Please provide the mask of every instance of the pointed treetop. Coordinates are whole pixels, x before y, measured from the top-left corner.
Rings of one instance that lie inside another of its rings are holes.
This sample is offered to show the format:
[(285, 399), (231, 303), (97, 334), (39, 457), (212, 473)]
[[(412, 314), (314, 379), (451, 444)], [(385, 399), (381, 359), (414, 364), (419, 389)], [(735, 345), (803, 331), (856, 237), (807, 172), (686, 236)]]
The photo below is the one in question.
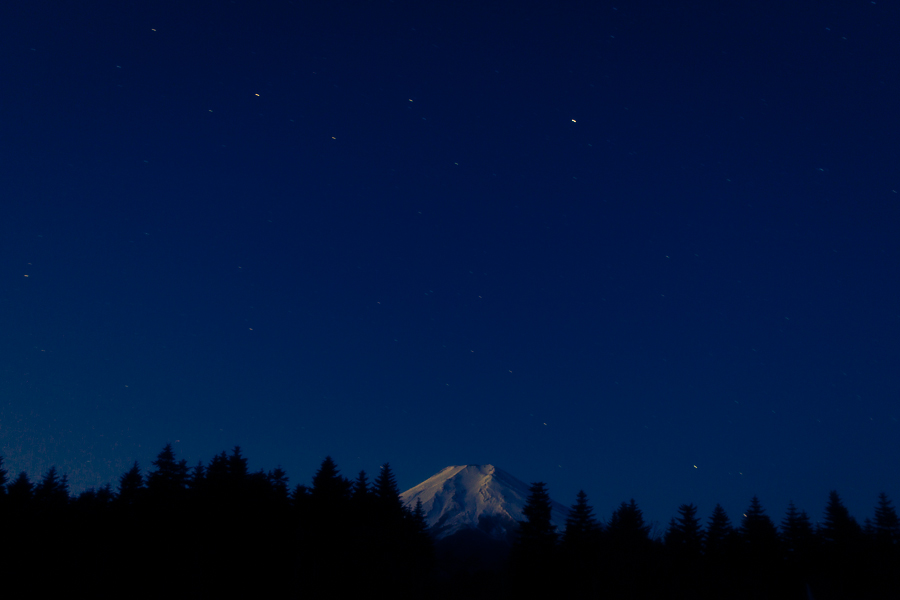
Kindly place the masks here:
[(129, 505), (133, 504), (144, 489), (144, 482), (140, 470), (138, 462), (135, 461), (132, 467), (124, 474), (120, 477), (119, 482), (118, 501), (122, 504)]
[(354, 501), (360, 501), (369, 497), (370, 491), (367, 476), (364, 470), (361, 470), (356, 480), (354, 481), (352, 491), (352, 497)]
[(535, 482), (529, 487), (530, 492), (522, 511), (526, 518), (523, 522), (521, 520), (515, 545), (515, 553), (527, 562), (534, 560), (544, 560), (540, 557), (547, 557), (555, 551), (558, 535), (556, 531), (556, 526), (551, 523), (551, 502), (546, 484), (542, 482)]
[(875, 511), (875, 518), (873, 526), (876, 539), (882, 543), (893, 545), (900, 543), (900, 520), (898, 520), (898, 515), (886, 493), (880, 492), (879, 499)]
[(372, 492), (379, 505), (388, 508), (391, 512), (402, 513), (404, 509), (399, 490), (389, 462), (382, 465), (378, 475), (373, 483)]
[(10, 500), (14, 500), (18, 502), (26, 502), (32, 499), (34, 485), (30, 481), (25, 471), (21, 471), (17, 477), (8, 487), (8, 493)]
[(248, 460), (242, 455), (240, 446), (235, 446), (230, 457), (228, 459), (228, 469), (229, 475), (233, 480), (242, 481), (248, 476)]
[(593, 508), (588, 504), (586, 493), (581, 489), (576, 496), (576, 501), (569, 511), (561, 541), (563, 548), (578, 555), (583, 555), (594, 550), (598, 544), (601, 528), (593, 514)]
[(615, 538), (620, 538), (624, 540), (641, 541), (649, 541), (649, 534), (651, 527), (644, 522), (642, 511), (638, 507), (634, 499), (631, 499), (628, 503), (622, 502), (612, 515), (607, 528), (607, 532)]
[(820, 533), (823, 539), (827, 542), (837, 543), (842, 545), (851, 541), (861, 533), (861, 529), (859, 525), (849, 512), (836, 491), (831, 491), (826, 505), (824, 518), (820, 528)]
[(319, 469), (314, 476), (312, 482), (312, 490), (311, 494), (314, 499), (328, 503), (338, 502), (346, 499), (349, 495), (349, 483), (345, 478), (341, 476), (337, 467), (334, 461), (330, 456), (326, 456)]

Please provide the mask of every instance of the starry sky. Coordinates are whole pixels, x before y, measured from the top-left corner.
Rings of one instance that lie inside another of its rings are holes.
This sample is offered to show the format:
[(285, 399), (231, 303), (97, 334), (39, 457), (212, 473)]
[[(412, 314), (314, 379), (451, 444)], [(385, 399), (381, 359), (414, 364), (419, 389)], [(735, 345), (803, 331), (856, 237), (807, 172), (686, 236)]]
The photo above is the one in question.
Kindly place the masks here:
[(527, 482), (546, 481), (554, 499), (570, 506), (582, 487), (601, 518), (633, 496), (649, 520), (665, 525), (681, 503), (694, 502), (705, 520), (718, 501), (736, 522), (754, 494), (777, 522), (791, 499), (817, 520), (833, 488), (860, 522), (870, 515), (881, 490), (900, 503), (900, 68), (900, 7), (870, 0), (724, 3), (639, 0), (577, 2), (236, 0), (76, 2), (4, 2), (0, 12), (0, 52), (4, 85), (0, 107), (0, 447), (7, 470), (37, 478), (53, 464), (68, 475), (72, 493), (116, 480), (136, 459), (144, 469), (168, 441), (191, 465), (240, 444), (253, 469), (284, 467), (294, 484), (307, 483), (326, 454), (349, 476), (390, 461), (403, 490), (452, 464), (494, 464)]

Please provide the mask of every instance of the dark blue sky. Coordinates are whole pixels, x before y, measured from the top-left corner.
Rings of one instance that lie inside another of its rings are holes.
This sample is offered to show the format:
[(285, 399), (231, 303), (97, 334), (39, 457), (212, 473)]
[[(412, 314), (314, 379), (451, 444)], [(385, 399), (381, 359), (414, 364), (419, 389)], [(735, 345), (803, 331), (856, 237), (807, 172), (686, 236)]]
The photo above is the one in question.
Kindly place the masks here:
[(37, 478), (52, 464), (68, 474), (73, 492), (116, 480), (137, 459), (145, 469), (167, 441), (192, 464), (240, 444), (254, 469), (284, 466), (294, 484), (307, 482), (326, 454), (349, 476), (390, 460), (404, 489), (450, 464), (493, 463), (526, 481), (546, 480), (554, 498), (569, 505), (582, 487), (602, 518), (633, 496), (650, 520), (666, 523), (680, 503), (697, 503), (704, 520), (719, 501), (736, 521), (755, 493), (778, 521), (790, 499), (819, 519), (830, 489), (837, 489), (858, 520), (870, 516), (880, 490), (900, 502), (900, 68), (900, 9), (890, 2), (783, 3), (559, 2), (20, 2), (0, 8), (0, 52), (5, 92), (0, 99), (0, 446), (7, 469)]

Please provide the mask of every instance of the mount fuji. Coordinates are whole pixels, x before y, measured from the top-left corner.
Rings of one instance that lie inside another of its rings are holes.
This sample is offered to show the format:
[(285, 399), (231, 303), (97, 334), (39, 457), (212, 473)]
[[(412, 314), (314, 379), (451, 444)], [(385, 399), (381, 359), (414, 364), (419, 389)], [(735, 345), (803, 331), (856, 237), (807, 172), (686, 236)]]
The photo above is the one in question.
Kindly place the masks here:
[[(401, 499), (411, 510), (415, 507), (417, 500), (421, 500), (427, 522), (435, 539), (440, 540), (459, 533), (476, 533), (496, 541), (510, 542), (518, 526), (517, 521), (526, 520), (522, 510), (526, 504), (530, 486), (502, 470), (491, 465), (462, 465), (447, 467), (423, 482), (401, 494)], [(551, 507), (551, 522), (561, 530), (565, 524), (569, 508), (552, 500)]]

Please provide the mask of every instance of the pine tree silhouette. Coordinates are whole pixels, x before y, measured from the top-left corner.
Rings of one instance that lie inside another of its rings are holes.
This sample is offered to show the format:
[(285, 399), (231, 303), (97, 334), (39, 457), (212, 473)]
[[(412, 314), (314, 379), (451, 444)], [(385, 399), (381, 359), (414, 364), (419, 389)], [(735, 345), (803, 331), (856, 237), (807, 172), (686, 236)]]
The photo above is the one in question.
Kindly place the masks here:
[(248, 461), (242, 454), (239, 446), (235, 446), (230, 457), (228, 459), (228, 472), (232, 485), (240, 485), (248, 478)]
[(364, 470), (361, 470), (356, 480), (354, 481), (352, 489), (352, 499), (357, 503), (363, 503), (367, 501), (370, 495), (370, 491), (367, 476)]
[(130, 470), (121, 476), (119, 482), (118, 494), (116, 500), (118, 504), (126, 506), (131, 506), (139, 501), (145, 490), (143, 479), (140, 470), (138, 462), (136, 460)]
[(596, 571), (601, 549), (601, 533), (602, 529), (593, 514), (593, 509), (588, 503), (586, 493), (581, 489), (576, 496), (576, 501), (569, 511), (566, 521), (566, 525), (560, 541), (560, 557), (563, 576), (563, 593), (569, 597), (591, 597), (596, 595), (596, 585), (599, 581)]
[(37, 484), (34, 489), (34, 500), (37, 505), (45, 509), (58, 510), (64, 507), (68, 504), (69, 500), (67, 476), (59, 477), (55, 466), (51, 466), (45, 474), (40, 483)]
[(280, 505), (287, 506), (289, 501), (289, 486), (288, 488), (289, 479), (285, 471), (279, 466), (267, 473), (267, 478), (275, 500)]
[(740, 535), (745, 549), (753, 556), (758, 558), (767, 557), (774, 558), (777, 554), (779, 543), (778, 532), (771, 518), (767, 516), (757, 496), (753, 496), (749, 507), (744, 514), (740, 529)]
[(555, 526), (551, 522), (552, 507), (546, 484), (542, 482), (534, 482), (529, 489), (529, 493), (522, 511), (526, 519), (520, 521), (516, 538), (510, 555), (513, 571), (523, 591), (529, 591), (535, 595), (549, 591), (549, 582), (556, 577), (556, 553), (558, 537)]
[(411, 514), (411, 524), (412, 522), (414, 532), (418, 535), (428, 535), (428, 526), (424, 509), (420, 498), (417, 498), (416, 504)]
[(704, 554), (711, 556), (722, 556), (727, 550), (734, 533), (734, 529), (728, 516), (724, 509), (719, 503), (714, 508), (708, 523), (704, 543)]
[(571, 508), (566, 520), (566, 525), (561, 540), (561, 549), (572, 557), (578, 556), (590, 561), (598, 553), (601, 528), (593, 514), (593, 508), (588, 504), (586, 493), (581, 489), (576, 496), (576, 501)]
[(520, 522), (518, 545), (527, 549), (537, 555), (548, 556), (552, 554), (558, 539), (556, 528), (551, 522), (552, 507), (545, 482), (536, 482), (531, 485), (526, 503), (522, 511), (526, 519)]
[(849, 549), (852, 545), (856, 544), (861, 533), (861, 528), (844, 505), (836, 491), (831, 491), (825, 509), (824, 518), (819, 530), (819, 535), (827, 545), (836, 546)]
[(30, 481), (25, 471), (22, 471), (13, 482), (9, 485), (7, 490), (10, 506), (19, 509), (24, 509), (30, 506), (33, 496), (33, 485)]
[(881, 492), (875, 510), (875, 518), (873, 528), (876, 542), (883, 547), (896, 547), (900, 542), (900, 522), (897, 513), (885, 492)]
[(787, 558), (793, 560), (801, 560), (807, 558), (812, 550), (814, 542), (814, 533), (810, 518), (805, 511), (798, 511), (792, 501), (788, 505), (787, 513), (781, 524), (781, 536), (784, 544), (784, 548)]
[(188, 474), (186, 460), (176, 461), (174, 451), (171, 444), (167, 443), (152, 464), (156, 469), (148, 474), (146, 481), (147, 493), (153, 496), (155, 502), (175, 502), (187, 488)]
[(340, 473), (334, 461), (330, 456), (326, 456), (317, 472), (314, 476), (312, 482), (311, 498), (315, 503), (323, 506), (340, 504), (349, 498), (349, 483)]
[(372, 492), (377, 505), (384, 515), (399, 520), (403, 518), (405, 511), (403, 504), (400, 498), (400, 492), (391, 468), (389, 463), (385, 463), (381, 468), (378, 475), (373, 483), (373, 487)]
[(622, 502), (618, 508), (613, 512), (605, 531), (605, 536), (613, 546), (630, 549), (643, 550), (648, 546), (650, 541), (649, 534), (651, 527), (644, 522), (642, 511), (638, 507), (633, 498), (628, 502)]
[(667, 548), (685, 557), (699, 557), (702, 551), (703, 543), (703, 533), (700, 522), (696, 515), (697, 507), (692, 504), (683, 504), (678, 507), (678, 518), (673, 518), (665, 535), (665, 544)]

